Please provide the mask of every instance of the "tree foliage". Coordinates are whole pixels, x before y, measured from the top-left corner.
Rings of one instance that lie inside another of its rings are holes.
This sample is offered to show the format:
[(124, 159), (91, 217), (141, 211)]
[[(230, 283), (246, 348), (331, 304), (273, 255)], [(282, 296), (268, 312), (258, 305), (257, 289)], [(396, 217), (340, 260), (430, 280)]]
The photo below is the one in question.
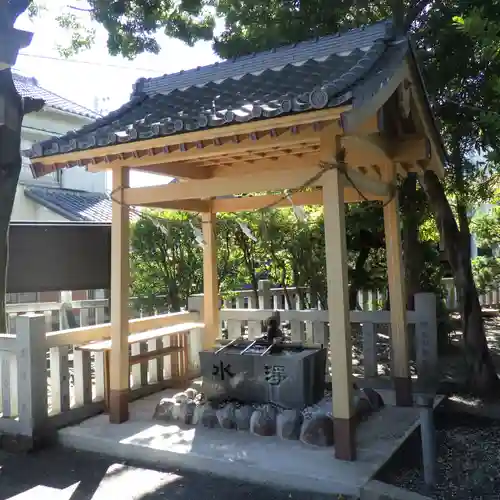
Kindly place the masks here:
[[(225, 297), (231, 297), (234, 291), (249, 286), (257, 298), (259, 279), (267, 279), (285, 290), (285, 296), (291, 306), (290, 287), (304, 287), (310, 290), (314, 302), (304, 302), (303, 307), (317, 307), (317, 301), (326, 309), (326, 271), (323, 209), (316, 207), (305, 207), (306, 221), (299, 220), (292, 208), (218, 215), (217, 221), (218, 271), (221, 294)], [(131, 242), (132, 278), (132, 294), (141, 298), (140, 303), (143, 308), (150, 311), (157, 307), (178, 310), (186, 305), (189, 295), (202, 292), (202, 249), (192, 228), (201, 222), (191, 214), (175, 211), (149, 211), (133, 225)], [(367, 210), (372, 216), (366, 217), (361, 204), (349, 206), (347, 213), (348, 259), (351, 309), (358, 308), (358, 292), (362, 290), (386, 290), (387, 284), (384, 235), (381, 226), (382, 219), (380, 206), (374, 204)], [(422, 273), (422, 290), (434, 292), (442, 276), (437, 261), (438, 255), (433, 242), (425, 244), (427, 269)], [(366, 224), (380, 226), (377, 236), (378, 240), (374, 242)]]

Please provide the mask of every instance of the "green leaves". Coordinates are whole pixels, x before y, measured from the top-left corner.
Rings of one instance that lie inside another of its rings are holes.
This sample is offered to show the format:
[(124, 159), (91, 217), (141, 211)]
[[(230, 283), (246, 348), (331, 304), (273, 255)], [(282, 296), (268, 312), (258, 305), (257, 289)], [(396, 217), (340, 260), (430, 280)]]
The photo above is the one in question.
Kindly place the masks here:
[[(223, 296), (229, 297), (233, 291), (249, 284), (256, 293), (259, 280), (265, 278), (282, 287), (306, 287), (311, 289), (314, 296), (326, 307), (326, 271), (323, 211), (321, 207), (304, 207), (308, 222), (298, 221), (294, 209), (290, 208), (230, 214), (217, 214), (218, 269), (220, 289)], [(193, 227), (200, 227), (199, 218), (185, 212), (175, 211), (147, 212), (133, 226), (131, 244), (131, 258), (133, 271), (132, 294), (141, 297), (140, 305), (147, 309), (161, 306), (176, 310), (185, 305), (189, 295), (202, 292), (202, 250), (197, 243)], [(359, 289), (380, 289), (385, 287), (387, 282), (381, 208), (379, 204), (348, 206), (346, 218), (349, 273), (350, 280)], [(361, 252), (365, 252), (361, 269), (356, 263)], [(315, 308), (316, 303), (304, 305)]]

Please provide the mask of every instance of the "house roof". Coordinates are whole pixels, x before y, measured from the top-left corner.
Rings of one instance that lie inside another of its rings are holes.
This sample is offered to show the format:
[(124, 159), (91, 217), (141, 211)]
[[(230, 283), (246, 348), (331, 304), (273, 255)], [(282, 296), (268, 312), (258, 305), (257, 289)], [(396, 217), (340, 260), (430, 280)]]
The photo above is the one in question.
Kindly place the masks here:
[(47, 90), (40, 86), (35, 78), (29, 77), (14, 73), (13, 78), (16, 89), (21, 96), (27, 98), (42, 99), (46, 105), (55, 109), (66, 112), (86, 117), (86, 118), (95, 119), (100, 118), (99, 114), (87, 108)]
[(151, 79), (142, 79), (137, 82), (131, 100), (117, 110), (76, 131), (35, 144), (26, 154), (32, 158), (93, 149), (118, 143), (132, 142), (237, 123), (349, 104), (356, 108), (379, 91), (400, 66), (410, 47), (407, 38), (395, 39), (391, 23), (385, 21), (339, 34), (327, 36), (178, 73)]
[(83, 221), (101, 223), (111, 223), (112, 206), (112, 202), (108, 195), (101, 193), (90, 192), (59, 188), (54, 188), (43, 186), (25, 186), (24, 191), (25, 195), (34, 201), (71, 221)]

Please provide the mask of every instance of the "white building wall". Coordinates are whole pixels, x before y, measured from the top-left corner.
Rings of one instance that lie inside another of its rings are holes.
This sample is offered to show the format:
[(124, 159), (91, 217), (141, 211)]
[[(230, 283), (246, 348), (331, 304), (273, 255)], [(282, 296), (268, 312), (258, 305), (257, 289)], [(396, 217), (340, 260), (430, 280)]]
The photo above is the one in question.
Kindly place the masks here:
[[(20, 221), (53, 222), (68, 220), (60, 215), (42, 206), (25, 196), (22, 183), (26, 183), (44, 186), (64, 188), (106, 193), (106, 173), (88, 173), (84, 168), (78, 167), (48, 174), (38, 179), (34, 179), (29, 164), (29, 160), (25, 159), (20, 176), (21, 185), (18, 186), (11, 221)], [(91, 123), (92, 119), (48, 108), (25, 116), (23, 122), (21, 144), (22, 151), (28, 149), (36, 142), (61, 135), (71, 130), (80, 128), (86, 124)]]
[(18, 185), (11, 218), (12, 222), (30, 221), (33, 222), (59, 222), (68, 221), (64, 217), (44, 207), (25, 196), (24, 191), (24, 185)]
[(61, 187), (68, 189), (76, 189), (93, 192), (106, 193), (106, 172), (101, 172), (95, 173), (89, 172), (83, 167), (71, 167), (73, 168), (63, 170), (61, 176)]

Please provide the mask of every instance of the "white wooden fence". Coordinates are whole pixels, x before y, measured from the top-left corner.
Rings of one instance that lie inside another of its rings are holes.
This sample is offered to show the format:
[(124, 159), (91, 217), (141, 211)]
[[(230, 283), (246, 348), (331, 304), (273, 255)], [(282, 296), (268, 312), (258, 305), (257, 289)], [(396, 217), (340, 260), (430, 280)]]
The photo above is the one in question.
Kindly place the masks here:
[[(442, 282), (446, 292), (446, 306), (449, 311), (459, 311), (458, 296), (455, 287), (453, 278), (444, 278)], [(500, 309), (500, 288), (490, 290), (487, 292), (479, 295), (479, 300), (482, 307), (486, 309)]]
[[(0, 414), (0, 433), (14, 434), (32, 440), (42, 435), (47, 436), (58, 428), (75, 423), (103, 411), (104, 407), (104, 354), (79, 350), (74, 347), (95, 340), (110, 338), (110, 323), (47, 333), (47, 315), (34, 312), (11, 317), (11, 324), (16, 333), (0, 334), (0, 377), (1, 383)], [(171, 356), (157, 358), (132, 367), (130, 383), (130, 399), (136, 399), (163, 389), (171, 384)], [(132, 333), (199, 320), (199, 313), (181, 312), (131, 320), (129, 329)], [(199, 371), (199, 350), (201, 343), (201, 331), (193, 330), (189, 334), (188, 372), (195, 376)], [(171, 339), (166, 336), (160, 339), (130, 345), (132, 354), (156, 350), (160, 347), (169, 347)], [(88, 304), (74, 303), (79, 306)]]

